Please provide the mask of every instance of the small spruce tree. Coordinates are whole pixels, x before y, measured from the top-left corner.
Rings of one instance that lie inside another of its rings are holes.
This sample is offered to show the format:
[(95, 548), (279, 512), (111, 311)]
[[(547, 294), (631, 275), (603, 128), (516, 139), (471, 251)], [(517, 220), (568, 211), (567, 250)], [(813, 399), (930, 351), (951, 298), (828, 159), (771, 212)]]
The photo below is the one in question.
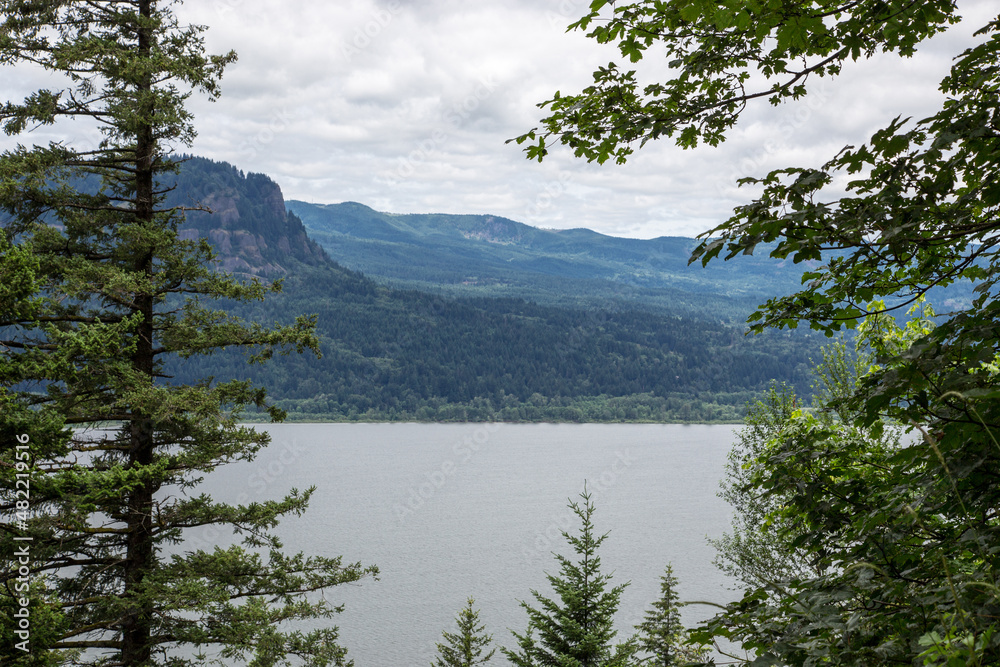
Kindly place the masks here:
[(562, 667), (623, 667), (632, 664), (632, 659), (638, 648), (633, 638), (617, 645), (611, 644), (617, 634), (612, 625), (626, 583), (607, 589), (612, 576), (601, 573), (597, 550), (608, 534), (595, 537), (591, 518), (595, 509), (590, 496), (585, 490), (581, 495), (583, 503), (570, 502), (569, 506), (582, 523), (579, 535), (563, 534), (578, 556), (577, 562), (555, 553), (562, 576), (546, 575), (560, 601), (554, 601), (533, 590), (533, 595), (541, 608), (534, 608), (522, 600), (521, 604), (528, 614), (528, 628), (524, 634), (512, 632), (518, 643), (518, 651), (500, 648), (516, 667), (533, 667), (541, 665), (558, 665)]
[(647, 612), (644, 621), (637, 626), (640, 649), (648, 655), (643, 659), (641, 664), (659, 667), (703, 663), (707, 657), (706, 653), (694, 647), (686, 645), (687, 634), (680, 617), (678, 596), (676, 590), (677, 580), (673, 573), (672, 566), (668, 564), (664, 574), (661, 578), (661, 595)]
[(461, 610), (457, 618), (458, 633), (443, 632), (444, 643), (437, 644), (439, 655), (432, 667), (471, 667), (488, 662), (494, 656), (495, 648), (483, 655), (492, 640), (492, 636), (484, 632), (485, 626), (479, 623), (478, 614), (474, 609), (474, 599), (470, 597), (467, 602), (467, 606)]

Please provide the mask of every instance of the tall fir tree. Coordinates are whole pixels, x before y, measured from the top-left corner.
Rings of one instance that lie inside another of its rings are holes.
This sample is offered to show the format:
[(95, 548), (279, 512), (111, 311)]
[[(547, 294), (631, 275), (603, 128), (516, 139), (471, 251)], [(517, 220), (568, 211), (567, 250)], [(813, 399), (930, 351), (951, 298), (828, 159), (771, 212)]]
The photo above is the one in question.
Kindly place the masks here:
[(558, 597), (558, 602), (535, 591), (531, 592), (540, 607), (536, 608), (525, 602), (520, 603), (528, 615), (528, 627), (524, 634), (514, 633), (519, 650), (501, 649), (507, 658), (517, 667), (534, 667), (544, 665), (559, 665), (563, 667), (623, 667), (630, 665), (637, 648), (633, 638), (619, 644), (612, 643), (618, 632), (614, 628), (614, 616), (618, 608), (621, 594), (627, 583), (607, 588), (613, 576), (602, 574), (600, 558), (596, 552), (608, 534), (595, 537), (592, 516), (595, 508), (586, 489), (581, 495), (582, 503), (572, 502), (568, 505), (581, 521), (579, 535), (563, 534), (577, 556), (576, 562), (559, 554), (554, 554), (560, 565), (560, 576), (547, 575), (547, 579)]
[[(309, 317), (271, 329), (237, 320), (212, 307), (212, 300), (255, 301), (279, 287), (239, 281), (215, 271), (208, 243), (181, 239), (177, 231), (184, 212), (162, 205), (177, 163), (171, 151), (196, 136), (185, 100), (196, 90), (216, 98), (222, 72), (236, 54), (205, 55), (201, 27), (180, 25), (171, 0), (102, 0), (47, 2), (7, 0), (0, 2), (0, 65), (42, 68), (62, 84), (0, 106), (0, 120), (8, 136), (46, 125), (60, 132), (65, 120), (96, 124), (103, 136), (97, 147), (78, 149), (69, 141), (11, 149), (0, 155), (0, 500), (0, 656), (13, 665), (182, 665), (251, 659), (258, 665), (290, 664), (291, 656), (307, 665), (348, 664), (334, 627), (301, 632), (288, 623), (332, 616), (338, 609), (305, 594), (362, 578), (375, 570), (334, 558), (287, 554), (271, 531), (283, 514), (303, 512), (312, 490), (294, 491), (285, 498), (226, 506), (195, 490), (204, 475), (222, 464), (249, 459), (268, 442), (268, 435), (238, 424), (241, 412), (250, 406), (268, 411), (264, 390), (243, 381), (178, 385), (163, 373), (165, 359), (205, 354), (227, 347), (249, 347), (252, 361), (263, 361), (277, 352), (319, 350)], [(196, 550), (183, 545), (189, 530), (212, 524), (230, 526), (244, 544)]]
[(461, 610), (457, 619), (458, 633), (451, 633), (446, 631), (442, 634), (445, 642), (437, 644), (439, 655), (432, 667), (472, 667), (489, 662), (495, 653), (495, 648), (486, 652), (492, 640), (492, 636), (485, 632), (485, 626), (479, 622), (478, 612), (474, 610), (474, 599), (469, 597), (466, 607)]

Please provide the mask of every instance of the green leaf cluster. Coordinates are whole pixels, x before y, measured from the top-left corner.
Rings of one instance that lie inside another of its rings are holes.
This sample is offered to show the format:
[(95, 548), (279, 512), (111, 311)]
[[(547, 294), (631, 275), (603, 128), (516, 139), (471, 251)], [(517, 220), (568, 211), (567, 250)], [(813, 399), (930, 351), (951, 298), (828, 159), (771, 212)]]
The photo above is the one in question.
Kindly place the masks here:
[[(794, 328), (802, 321), (830, 336), (845, 329), (858, 329), (871, 357), (858, 367), (829, 357), (816, 411), (805, 410), (779, 393), (771, 396), (734, 458), (743, 472), (726, 492), (734, 499), (749, 499), (750, 512), (736, 532), (747, 539), (723, 544), (726, 560), (748, 585), (744, 596), (693, 636), (699, 642), (725, 637), (749, 651), (741, 660), (756, 665), (987, 665), (1000, 661), (998, 573), (1000, 546), (996, 479), (1000, 476), (1000, 396), (991, 370), (1000, 349), (998, 298), (1000, 83), (1000, 18), (978, 30), (975, 45), (959, 54), (940, 88), (946, 98), (940, 110), (925, 119), (894, 118), (861, 145), (848, 146), (820, 166), (790, 167), (744, 181), (759, 186), (763, 193), (709, 233), (691, 260), (705, 262), (749, 254), (766, 244), (771, 257), (813, 262), (796, 294), (769, 299), (750, 319), (751, 329)], [(544, 129), (519, 138), (534, 141), (528, 156), (542, 158), (553, 136), (589, 160), (626, 159), (634, 142), (672, 135), (680, 146), (720, 142), (753, 98), (766, 98), (775, 103), (805, 95), (810, 77), (844, 74), (844, 63), (886, 51), (909, 57), (923, 40), (958, 20), (956, 2), (798, 0), (736, 2), (593, 2), (591, 13), (576, 25), (635, 60), (663, 49), (675, 73), (668, 81), (639, 88), (634, 73), (622, 73), (614, 65), (595, 71), (595, 85), (576, 97), (556, 96)], [(931, 288), (972, 280), (976, 294), (970, 306), (936, 317), (928, 310), (902, 329), (887, 316), (918, 305)], [(760, 78), (768, 83), (755, 92), (747, 87)]]
[(527, 157), (540, 160), (548, 153), (550, 142), (565, 145), (588, 161), (625, 163), (635, 146), (661, 138), (672, 138), (682, 147), (720, 144), (748, 104), (759, 98), (774, 104), (804, 96), (808, 79), (839, 74), (846, 63), (887, 51), (910, 57), (920, 42), (959, 20), (954, 0), (932, 0), (916, 3), (905, 0), (698, 0), (619, 2), (593, 1), (586, 15), (569, 27), (603, 44), (613, 44), (627, 63), (635, 63), (647, 57), (664, 58), (674, 74), (668, 81), (642, 82), (637, 72), (613, 61), (593, 71), (593, 83), (578, 94), (559, 94), (539, 105), (550, 113), (539, 126), (513, 140), (527, 145)]

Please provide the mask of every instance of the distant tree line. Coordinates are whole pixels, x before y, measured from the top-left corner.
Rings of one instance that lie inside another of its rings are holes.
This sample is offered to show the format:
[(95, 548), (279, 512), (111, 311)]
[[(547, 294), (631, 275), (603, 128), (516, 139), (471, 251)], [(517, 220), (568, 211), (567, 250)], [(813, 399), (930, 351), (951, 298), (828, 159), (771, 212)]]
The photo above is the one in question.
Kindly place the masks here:
[(694, 318), (671, 317), (640, 311), (604, 312), (543, 306), (518, 299), (450, 299), (423, 293), (388, 290), (344, 269), (298, 265), (285, 280), (282, 293), (251, 307), (231, 303), (229, 312), (263, 323), (287, 320), (291, 313), (315, 313), (322, 359), (283, 358), (265, 366), (248, 366), (238, 353), (224, 353), (172, 365), (167, 370), (180, 383), (204, 375), (265, 383), (276, 400), (296, 418), (457, 420), (672, 421), (738, 421), (748, 398), (776, 379), (806, 390), (809, 361), (819, 346), (812, 338), (787, 332), (747, 338), (737, 328)]

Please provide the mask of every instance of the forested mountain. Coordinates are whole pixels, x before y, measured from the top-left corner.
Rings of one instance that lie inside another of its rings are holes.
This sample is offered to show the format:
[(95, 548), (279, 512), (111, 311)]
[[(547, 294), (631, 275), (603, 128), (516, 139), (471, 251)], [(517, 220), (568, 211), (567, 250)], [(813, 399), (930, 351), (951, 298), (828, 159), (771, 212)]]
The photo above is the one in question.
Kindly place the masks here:
[(294, 355), (253, 367), (233, 353), (186, 361), (169, 370), (178, 380), (189, 381), (200, 375), (251, 379), (268, 387), (275, 401), (301, 418), (358, 419), (663, 420), (700, 421), (737, 419), (745, 401), (774, 378), (803, 386), (813, 339), (806, 334), (786, 333), (747, 338), (736, 328), (708, 318), (675, 315), (634, 308), (574, 308), (538, 304), (519, 298), (454, 297), (386, 287), (339, 265), (309, 239), (298, 216), (284, 209), (279, 187), (264, 175), (242, 173), (231, 166), (195, 158), (185, 162), (171, 198), (175, 203), (206, 204), (216, 212), (188, 212), (187, 234), (208, 238), (216, 246), (221, 266), (237, 273), (284, 280), (284, 291), (253, 307), (231, 307), (234, 312), (266, 323), (289, 322), (298, 314), (317, 314), (323, 358)]
[(764, 251), (742, 263), (705, 266), (687, 264), (697, 241), (689, 238), (664, 237), (648, 240), (611, 237), (586, 229), (552, 230), (540, 229), (497, 216), (425, 214), (392, 215), (352, 202), (324, 205), (289, 200), (287, 207), (301, 219), (312, 237), (344, 265), (393, 286), (465, 295), (521, 297), (548, 304), (594, 307), (624, 307), (672, 313), (709, 314), (737, 323), (762, 300), (797, 289), (804, 266), (770, 259)]

